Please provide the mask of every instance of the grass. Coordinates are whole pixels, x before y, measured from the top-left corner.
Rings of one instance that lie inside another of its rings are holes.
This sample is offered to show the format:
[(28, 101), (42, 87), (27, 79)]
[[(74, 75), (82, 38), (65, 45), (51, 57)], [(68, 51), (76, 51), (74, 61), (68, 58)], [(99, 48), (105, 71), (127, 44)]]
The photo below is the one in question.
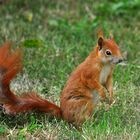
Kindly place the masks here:
[(106, 36), (108, 36), (110, 31), (114, 34), (116, 42), (120, 45), (121, 50), (128, 53), (127, 64), (126, 66), (117, 66), (114, 73), (114, 97), (116, 102), (109, 111), (105, 111), (105, 105), (103, 104), (95, 110), (92, 118), (83, 125), (81, 132), (70, 126), (65, 121), (53, 119), (52, 120), (43, 114), (32, 113), (20, 114), (16, 116), (11, 116), (5, 115), (1, 110), (0, 115), (0, 139), (19, 139), (23, 140), (27, 139), (76, 140), (140, 140), (140, 60), (139, 62), (140, 54), (140, 25), (139, 21), (140, 17), (140, 11), (139, 13), (140, 4), (140, 0), (125, 0), (119, 1), (115, 0), (111, 1), (107, 0), (88, 0), (84, 1), (80, 0), (74, 1), (67, 0), (51, 1), (47, 0), (29, 1), (25, 0), (21, 1), (15, 0), (0, 5), (0, 24), (0, 42), (1, 44), (7, 40), (15, 42), (13, 47), (19, 47), (23, 48), (24, 54), (24, 68), (22, 73), (12, 82), (11, 87), (18, 94), (28, 91), (34, 91), (59, 105), (59, 96), (64, 85), (69, 75), (78, 64), (82, 62), (93, 48), (97, 41), (96, 32), (99, 27), (103, 28)]

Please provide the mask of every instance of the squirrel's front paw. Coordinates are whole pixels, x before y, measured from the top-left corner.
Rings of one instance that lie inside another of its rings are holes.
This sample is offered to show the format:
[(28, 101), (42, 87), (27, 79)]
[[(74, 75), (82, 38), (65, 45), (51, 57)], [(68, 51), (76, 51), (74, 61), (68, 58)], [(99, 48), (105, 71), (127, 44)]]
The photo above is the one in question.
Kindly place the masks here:
[(109, 99), (109, 104), (111, 107), (114, 103), (115, 105), (116, 100), (111, 99), (110, 101)]
[(110, 108), (115, 104), (116, 100), (112, 100), (111, 104), (110, 105), (110, 101), (109, 99), (109, 104), (106, 105), (105, 110), (108, 111), (109, 111)]

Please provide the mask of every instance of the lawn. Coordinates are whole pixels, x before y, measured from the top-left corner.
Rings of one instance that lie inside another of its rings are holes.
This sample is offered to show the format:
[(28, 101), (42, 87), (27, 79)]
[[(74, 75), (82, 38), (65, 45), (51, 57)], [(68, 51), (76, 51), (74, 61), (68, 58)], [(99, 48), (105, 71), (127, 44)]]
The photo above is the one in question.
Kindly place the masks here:
[(0, 111), (0, 139), (4, 140), (7, 139), (13, 140), (17, 139), (24, 140), (28, 139), (45, 140), (140, 140), (140, 11), (140, 0), (88, 0), (35, 0), (21, 0), (10, 0), (0, 5), (0, 42), (1, 44), (7, 41), (13, 41), (13, 48), (21, 47), (24, 53), (24, 66), (23, 71), (11, 82), (11, 88), (18, 94), (29, 91), (36, 91), (38, 94), (59, 105), (59, 96), (68, 77), (75, 67), (83, 61), (93, 48), (97, 42), (97, 31), (101, 26), (104, 31), (106, 37), (108, 37), (111, 31), (116, 41), (119, 45), (123, 53), (128, 55), (125, 61), (125, 65), (117, 65), (114, 74), (114, 98), (116, 102), (109, 111), (105, 111), (106, 105), (102, 104), (95, 110), (91, 119), (83, 124), (81, 132), (79, 131), (62, 120), (52, 119), (43, 114), (32, 113), (34, 112), (20, 114), (16, 116), (9, 116)]

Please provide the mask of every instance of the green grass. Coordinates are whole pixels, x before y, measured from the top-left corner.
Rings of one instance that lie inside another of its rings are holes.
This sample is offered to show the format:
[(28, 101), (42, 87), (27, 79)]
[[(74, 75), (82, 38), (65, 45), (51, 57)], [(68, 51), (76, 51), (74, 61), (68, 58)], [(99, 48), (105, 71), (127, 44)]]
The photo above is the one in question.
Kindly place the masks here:
[(105, 105), (103, 104), (95, 110), (92, 118), (83, 124), (82, 131), (77, 131), (74, 127), (70, 126), (64, 121), (55, 119), (52, 120), (43, 114), (32, 113), (20, 114), (16, 116), (9, 116), (0, 111), (0, 139), (19, 139), (23, 140), (27, 139), (78, 140), (140, 140), (140, 60), (140, 25), (139, 21), (140, 17), (140, 0), (124, 0), (120, 1), (114, 0), (113, 1), (107, 0), (79, 0), (75, 1), (65, 0), (61, 0), (57, 1), (53, 0), (40, 0), (36, 1), (26, 0), (12, 0), (7, 3), (0, 6), (0, 42), (1, 44), (8, 40), (15, 42), (13, 47), (19, 47), (23, 48), (24, 54), (24, 68), (22, 73), (12, 82), (11, 87), (14, 90), (19, 94), (25, 91), (34, 91), (59, 105), (59, 96), (64, 85), (69, 75), (78, 64), (82, 62), (93, 48), (97, 41), (96, 33), (98, 28), (103, 27), (106, 36), (108, 37), (110, 30), (113, 34), (116, 41), (120, 46), (121, 50), (128, 53), (127, 64), (126, 66), (117, 66), (114, 73), (114, 97), (116, 102), (109, 111), (105, 111)]

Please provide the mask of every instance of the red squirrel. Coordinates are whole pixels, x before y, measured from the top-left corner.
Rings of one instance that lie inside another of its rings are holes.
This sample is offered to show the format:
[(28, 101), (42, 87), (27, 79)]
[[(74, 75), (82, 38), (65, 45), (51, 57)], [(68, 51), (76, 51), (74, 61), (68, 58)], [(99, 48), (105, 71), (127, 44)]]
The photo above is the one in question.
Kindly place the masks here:
[(99, 96), (102, 100), (106, 99), (105, 89), (109, 92), (110, 97), (110, 103), (112, 103), (113, 99), (112, 76), (113, 71), (115, 64), (120, 63), (123, 59), (120, 50), (118, 46), (115, 42), (113, 37), (108, 39), (105, 39), (102, 31), (99, 31), (97, 44), (93, 50), (89, 55), (73, 72), (68, 79), (61, 94), (60, 99), (60, 107), (46, 100), (41, 98), (40, 96), (35, 93), (25, 93), (20, 96), (15, 95), (10, 89), (10, 82), (16, 75), (16, 74), (20, 72), (22, 68), (22, 55), (20, 50), (18, 49), (13, 52), (11, 52), (9, 44), (4, 44), (0, 49), (0, 102), (5, 110), (7, 114), (16, 114), (22, 112), (26, 112), (31, 110), (35, 110), (40, 111), (55, 117), (61, 118), (65, 120), (70, 123), (72, 123), (79, 126), (87, 119), (91, 116), (94, 109), (97, 103), (97, 97)]

